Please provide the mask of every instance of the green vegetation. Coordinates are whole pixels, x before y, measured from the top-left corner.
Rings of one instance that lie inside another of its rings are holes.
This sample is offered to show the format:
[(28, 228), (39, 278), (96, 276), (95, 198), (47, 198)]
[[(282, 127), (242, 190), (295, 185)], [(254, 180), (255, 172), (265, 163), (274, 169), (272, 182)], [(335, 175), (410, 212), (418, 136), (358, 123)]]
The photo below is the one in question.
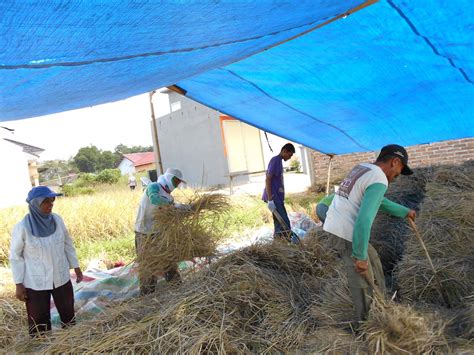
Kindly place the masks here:
[(96, 176), (95, 181), (99, 183), (108, 184), (114, 184), (118, 182), (121, 176), (121, 173), (119, 169), (104, 169)]
[(116, 164), (117, 157), (112, 152), (108, 151), (103, 151), (92, 145), (87, 147), (80, 148), (78, 152), (73, 159), (75, 164), (79, 170), (79, 171), (84, 172), (91, 173), (100, 171), (104, 169), (108, 169), (115, 168)]
[(75, 165), (80, 172), (92, 173), (101, 171), (105, 169), (113, 169), (118, 165), (122, 158), (123, 154), (154, 151), (151, 146), (146, 147), (138, 146), (128, 147), (122, 144), (118, 144), (115, 148), (114, 152), (99, 150), (96, 146), (92, 145), (88, 147), (81, 147), (73, 159)]
[(299, 172), (301, 167), (300, 161), (299, 160), (297, 156), (293, 156), (293, 157), (290, 161), (289, 168), (290, 166), (290, 170), (297, 172)]
[(94, 194), (96, 191), (104, 189), (102, 185), (112, 185), (117, 183), (122, 180), (121, 174), (119, 169), (106, 169), (101, 171), (98, 175), (87, 173), (81, 174), (79, 178), (73, 183), (62, 186), (62, 192), (65, 196), (70, 197), (82, 195), (87, 195)]

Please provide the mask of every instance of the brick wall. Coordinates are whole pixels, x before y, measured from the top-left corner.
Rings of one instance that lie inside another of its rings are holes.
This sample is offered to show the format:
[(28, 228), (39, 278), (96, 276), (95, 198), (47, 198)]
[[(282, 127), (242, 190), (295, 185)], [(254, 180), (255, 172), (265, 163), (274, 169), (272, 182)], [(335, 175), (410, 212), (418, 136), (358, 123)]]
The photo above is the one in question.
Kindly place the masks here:
[[(406, 147), (409, 157), (409, 163), (410, 167), (422, 167), (438, 165), (450, 165), (461, 164), (468, 160), (474, 160), (474, 138), (465, 138), (467, 139), (454, 140)], [(373, 162), (376, 158), (379, 152), (372, 152), (347, 154), (334, 156), (332, 160), (331, 180), (334, 181), (344, 177), (353, 166), (362, 162)], [(327, 173), (329, 161), (329, 157), (313, 150), (311, 156), (313, 161), (315, 184), (325, 184), (327, 180)]]

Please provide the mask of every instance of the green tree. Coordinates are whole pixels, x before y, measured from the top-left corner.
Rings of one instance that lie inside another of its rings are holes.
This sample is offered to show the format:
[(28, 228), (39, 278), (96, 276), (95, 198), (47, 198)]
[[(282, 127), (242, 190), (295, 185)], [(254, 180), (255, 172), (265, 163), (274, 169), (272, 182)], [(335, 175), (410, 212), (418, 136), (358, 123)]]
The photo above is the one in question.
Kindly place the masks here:
[(101, 152), (96, 146), (90, 145), (92, 146), (80, 148), (77, 154), (73, 158), (74, 162), (78, 169), (82, 172), (92, 173), (97, 171), (99, 167), (101, 159)]
[(153, 146), (135, 146), (129, 147), (121, 143), (121, 144), (117, 145), (114, 150), (114, 153), (116, 157), (116, 166), (119, 166), (118, 165), (122, 159), (124, 153), (125, 154), (144, 152), (152, 152), (153, 150)]
[(102, 151), (100, 155), (100, 157), (98, 165), (98, 171), (100, 171), (106, 169), (112, 169), (116, 167), (116, 163), (117, 159), (115, 154), (110, 151)]

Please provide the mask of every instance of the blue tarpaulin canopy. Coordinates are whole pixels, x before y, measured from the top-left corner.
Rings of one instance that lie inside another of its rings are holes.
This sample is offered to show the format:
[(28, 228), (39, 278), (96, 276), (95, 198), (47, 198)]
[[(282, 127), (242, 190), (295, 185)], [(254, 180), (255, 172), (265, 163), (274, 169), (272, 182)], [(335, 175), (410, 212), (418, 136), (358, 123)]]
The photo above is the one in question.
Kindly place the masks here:
[[(238, 2), (226, 1), (157, 1), (151, 2), (86, 0), (81, 1), (32, 2), (1, 2), (0, 7), (0, 121), (26, 118), (114, 101), (174, 84), (185, 90), (188, 97), (263, 129), (327, 153), (344, 153), (377, 149), (390, 142), (408, 145), (473, 136), (474, 130), (474, 21), (472, 17), (474, 3), (470, 1), (386, 0), (369, 6), (362, 0), (319, 0), (291, 2), (255, 1)], [(353, 10), (353, 15), (342, 17)]]

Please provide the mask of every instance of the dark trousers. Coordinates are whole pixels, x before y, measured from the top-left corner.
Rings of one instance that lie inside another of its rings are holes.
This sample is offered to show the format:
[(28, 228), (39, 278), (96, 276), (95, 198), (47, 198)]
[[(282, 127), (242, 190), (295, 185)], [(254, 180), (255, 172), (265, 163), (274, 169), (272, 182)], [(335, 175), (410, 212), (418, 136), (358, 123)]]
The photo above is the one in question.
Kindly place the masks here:
[[(372, 286), (367, 281), (364, 277), (355, 271), (354, 262), (352, 256), (352, 242), (345, 240), (334, 235), (331, 235), (330, 243), (342, 259), (348, 280), (348, 284), (355, 310), (355, 322), (353, 322), (353, 326), (356, 330), (361, 322), (367, 320), (373, 294)], [(381, 293), (385, 295), (385, 281), (381, 262), (377, 252), (369, 242), (368, 249), (368, 277), (372, 280)]]
[(330, 206), (325, 205), (321, 203), (318, 203), (316, 209), (316, 214), (321, 222), (324, 223), (326, 218), (329, 207)]
[(282, 225), (275, 216), (273, 213), (274, 229), (274, 237), (279, 237), (277, 238), (283, 237), (284, 239), (288, 239), (290, 228), (290, 222), (285, 206), (283, 202), (275, 202), (276, 210), (279, 214), (285, 223), (287, 225)]
[(29, 332), (32, 335), (46, 331), (51, 329), (50, 302), (52, 296), (60, 317), (63, 326), (71, 325), (74, 324), (74, 298), (73, 289), (71, 281), (68, 281), (67, 283), (59, 287), (48, 290), (37, 291), (32, 289), (26, 288), (26, 293), (27, 297), (26, 304), (27, 314), (28, 318)]

